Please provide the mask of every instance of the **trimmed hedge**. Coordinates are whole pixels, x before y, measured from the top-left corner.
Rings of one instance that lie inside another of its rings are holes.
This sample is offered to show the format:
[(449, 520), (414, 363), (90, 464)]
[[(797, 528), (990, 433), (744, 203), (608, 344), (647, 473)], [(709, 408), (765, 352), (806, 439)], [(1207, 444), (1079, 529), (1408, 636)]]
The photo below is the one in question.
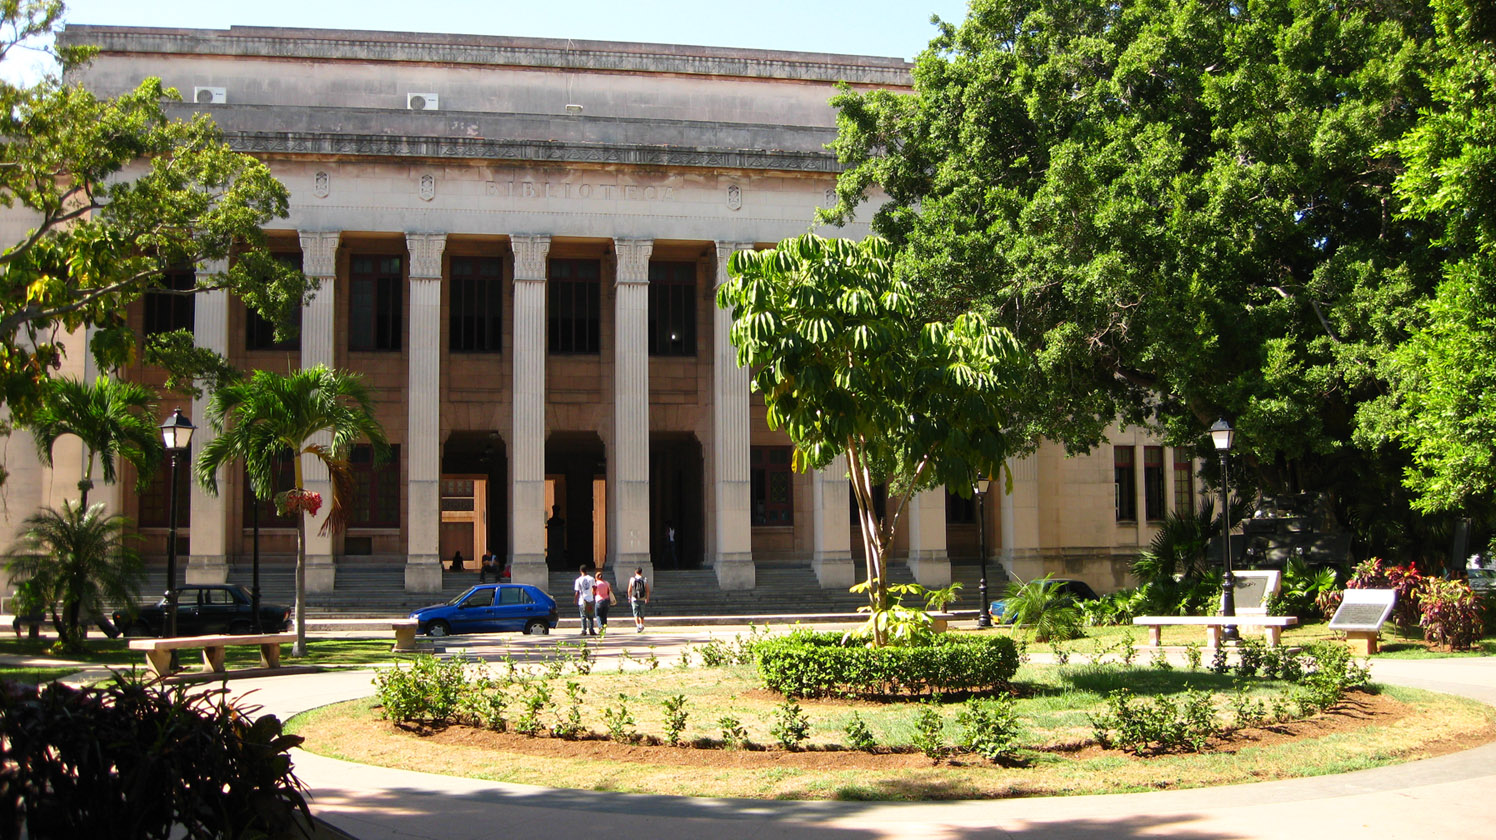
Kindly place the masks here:
[(790, 635), (759, 640), (753, 644), (759, 672), (767, 688), (790, 697), (873, 697), (918, 696), (937, 693), (994, 691), (1007, 687), (1020, 662), (1017, 647), (1010, 637), (969, 638), (938, 636), (929, 644), (873, 648), (854, 640), (844, 644), (841, 633), (799, 631)]

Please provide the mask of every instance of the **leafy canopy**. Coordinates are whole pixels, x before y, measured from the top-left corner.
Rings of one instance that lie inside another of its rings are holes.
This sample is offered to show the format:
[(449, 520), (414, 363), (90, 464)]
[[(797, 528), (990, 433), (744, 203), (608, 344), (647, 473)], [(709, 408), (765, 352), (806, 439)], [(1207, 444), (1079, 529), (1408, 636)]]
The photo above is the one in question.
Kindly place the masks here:
[[(201, 115), (185, 122), (166, 118), (162, 104), (181, 98), (155, 78), (145, 79), (132, 91), (116, 97), (102, 97), (50, 75), (30, 87), (0, 82), (0, 208), (27, 220), (28, 232), (17, 241), (0, 245), (0, 398), (23, 420), (39, 398), (41, 386), (66, 354), (64, 336), (86, 326), (96, 330), (88, 343), (102, 370), (116, 369), (138, 351), (125, 319), (126, 306), (160, 285), (163, 270), (190, 265), (198, 269), (195, 287), (183, 294), (226, 288), (274, 323), (283, 323), (308, 293), (308, 280), (300, 273), (271, 258), (260, 226), (288, 213), (288, 193), (262, 162), (230, 150), (209, 118)], [(51, 33), (64, 8), (57, 0), (8, 0), (0, 5), (0, 61), (8, 58), (21, 42)], [(222, 367), (180, 335), (163, 338), (152, 358), (173, 371), (172, 387), (192, 385), (191, 378)], [(79, 68), (91, 56), (89, 49), (65, 48), (56, 54), (64, 73)], [(228, 269), (208, 272), (205, 264), (232, 256)]]

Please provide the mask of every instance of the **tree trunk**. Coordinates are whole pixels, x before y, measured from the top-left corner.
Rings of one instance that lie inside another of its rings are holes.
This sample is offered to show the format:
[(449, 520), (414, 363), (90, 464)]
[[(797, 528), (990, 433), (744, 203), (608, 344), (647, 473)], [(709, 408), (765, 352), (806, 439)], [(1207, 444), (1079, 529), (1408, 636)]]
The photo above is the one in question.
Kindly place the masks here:
[(292, 652), (292, 657), (304, 657), (306, 653), (305, 590), (306, 558), (306, 535), (305, 512), (297, 510), (297, 559), (295, 573), (295, 593), (294, 618), (296, 637)]

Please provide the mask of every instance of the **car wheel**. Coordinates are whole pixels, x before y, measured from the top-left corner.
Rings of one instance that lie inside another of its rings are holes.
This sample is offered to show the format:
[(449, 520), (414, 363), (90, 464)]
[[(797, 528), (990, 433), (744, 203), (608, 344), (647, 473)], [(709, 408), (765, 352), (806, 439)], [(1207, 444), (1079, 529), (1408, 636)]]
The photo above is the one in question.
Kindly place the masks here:
[(137, 637), (149, 637), (153, 635), (148, 627), (144, 622), (138, 621), (134, 621), (127, 625), (123, 632), (124, 636), (132, 638)]
[(549, 632), (549, 626), (545, 621), (537, 619), (529, 621), (525, 626), (524, 631), (527, 635), (547, 635)]
[(431, 622), (427, 628), (427, 635), (433, 637), (443, 637), (451, 634), (451, 628), (445, 621), (437, 620)]
[(246, 621), (239, 620), (231, 623), (228, 628), (228, 634), (233, 635), (247, 635), (251, 634), (253, 629), (251, 624)]

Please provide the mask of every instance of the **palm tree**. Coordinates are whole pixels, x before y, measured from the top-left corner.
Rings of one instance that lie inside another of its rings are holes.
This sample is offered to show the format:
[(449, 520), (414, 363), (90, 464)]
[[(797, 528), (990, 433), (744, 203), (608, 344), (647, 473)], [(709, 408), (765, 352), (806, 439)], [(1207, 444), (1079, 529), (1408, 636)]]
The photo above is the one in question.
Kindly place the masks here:
[(152, 393), (140, 384), (101, 376), (91, 384), (69, 377), (59, 377), (48, 382), (40, 407), (22, 424), (31, 430), (41, 464), (51, 468), (53, 446), (60, 437), (70, 434), (81, 439), (85, 450), (83, 473), (78, 484), (80, 509), (87, 509), (96, 457), (99, 462), (104, 482), (110, 485), (117, 480), (116, 458), (132, 463), (137, 469), (137, 486), (143, 490), (153, 479), (164, 452), (155, 417)]
[[(372, 396), (359, 375), (319, 366), (284, 375), (262, 370), (254, 372), (249, 379), (224, 386), (214, 393), (207, 406), (207, 421), (217, 436), (202, 448), (195, 465), (196, 480), (209, 494), (217, 494), (217, 471), (227, 462), (243, 459), (252, 489), (258, 498), (270, 498), (274, 493), (275, 465), (279, 454), (293, 453), (293, 489), (276, 497), (278, 506), (296, 513), (298, 539), (295, 608), (296, 640), (292, 655), (305, 656), (305, 611), (306, 513), (313, 512), (320, 500), (308, 506), (301, 455), (310, 455), (325, 464), (333, 481), (334, 495), (324, 530), (340, 530), (346, 518), (345, 506), (351, 494), (351, 473), (347, 458), (355, 442), (367, 439), (381, 455), (388, 449), (384, 431), (374, 418)], [(321, 433), (331, 434), (331, 444), (314, 443), (313, 439)]]
[(1010, 621), (1016, 626), (1027, 626), (1033, 631), (1037, 642), (1043, 643), (1053, 639), (1066, 640), (1080, 636), (1084, 622), (1083, 613), (1074, 598), (1047, 575), (1041, 579), (1026, 582), (1011, 581), (1005, 594), (1004, 622)]
[[(25, 519), (19, 541), (8, 550), (6, 568), (13, 576), (28, 578), (39, 600), (51, 606), (54, 625), (58, 628), (62, 650), (75, 651), (82, 648), (84, 616), (105, 614), (109, 604), (133, 603), (144, 575), (143, 561), (128, 543), (125, 530), (128, 521), (119, 514), (105, 515), (102, 502), (85, 509), (82, 504), (64, 500), (61, 511), (42, 509)], [(62, 615), (56, 614), (56, 603), (63, 603)]]

